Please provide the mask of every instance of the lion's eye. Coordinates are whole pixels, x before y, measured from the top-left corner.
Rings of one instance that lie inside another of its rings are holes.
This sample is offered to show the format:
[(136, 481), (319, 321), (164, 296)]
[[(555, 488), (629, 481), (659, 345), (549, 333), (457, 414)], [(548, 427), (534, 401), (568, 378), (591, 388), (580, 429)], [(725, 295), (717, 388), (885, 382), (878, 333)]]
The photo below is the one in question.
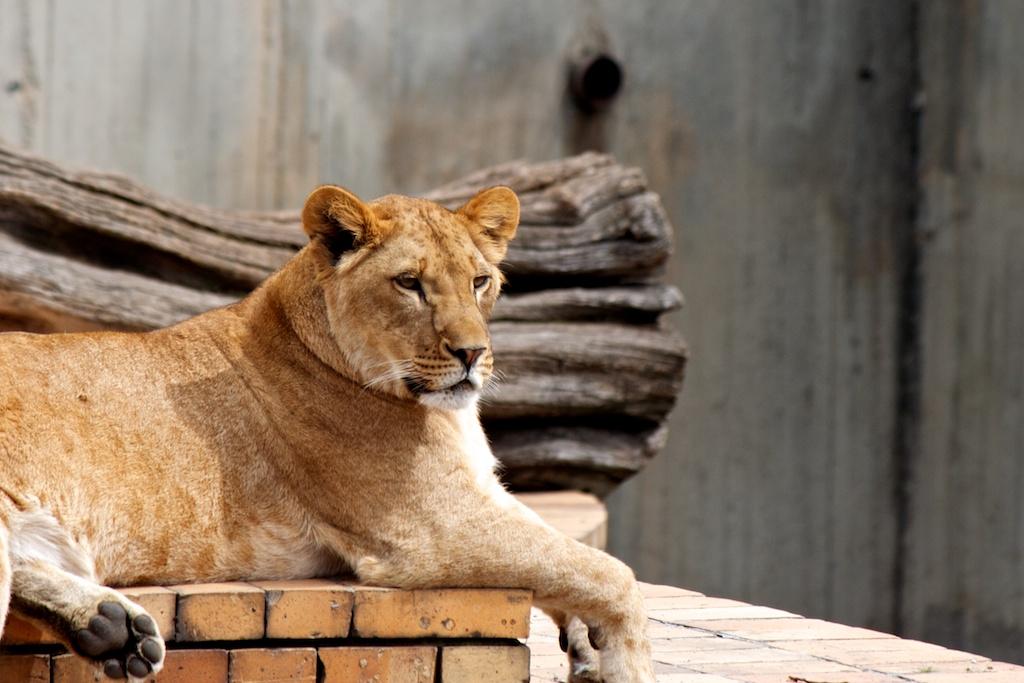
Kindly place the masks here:
[(476, 290), (480, 290), (486, 287), (489, 283), (491, 279), (490, 276), (484, 275), (476, 277), (473, 281), (473, 285)]
[(417, 292), (422, 291), (421, 283), (417, 278), (411, 275), (405, 274), (394, 278), (395, 283), (401, 288)]

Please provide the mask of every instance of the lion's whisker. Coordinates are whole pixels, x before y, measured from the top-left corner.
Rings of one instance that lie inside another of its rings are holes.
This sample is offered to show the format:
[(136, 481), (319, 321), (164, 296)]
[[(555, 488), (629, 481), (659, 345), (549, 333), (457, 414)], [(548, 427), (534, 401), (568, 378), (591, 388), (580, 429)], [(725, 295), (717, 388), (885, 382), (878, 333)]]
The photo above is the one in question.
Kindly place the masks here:
[(373, 364), (368, 367), (372, 367), (388, 366), (385, 370), (379, 374), (372, 377), (363, 383), (363, 391), (376, 387), (398, 380), (402, 379), (410, 373), (415, 367), (412, 359), (402, 359), (400, 360), (391, 360)]

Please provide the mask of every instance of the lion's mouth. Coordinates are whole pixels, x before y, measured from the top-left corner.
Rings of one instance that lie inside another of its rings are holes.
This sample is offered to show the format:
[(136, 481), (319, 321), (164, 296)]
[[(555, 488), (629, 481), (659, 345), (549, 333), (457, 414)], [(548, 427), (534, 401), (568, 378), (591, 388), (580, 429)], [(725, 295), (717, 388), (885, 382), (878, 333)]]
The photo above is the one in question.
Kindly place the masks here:
[(406, 388), (415, 396), (420, 396), (426, 394), (433, 394), (448, 393), (457, 394), (470, 393), (478, 390), (478, 386), (468, 377), (465, 378), (451, 385), (437, 389), (433, 389), (428, 387), (419, 379), (407, 376), (403, 378)]
[(470, 392), (476, 390), (476, 386), (467, 378), (447, 388), (446, 390), (457, 393), (462, 392)]

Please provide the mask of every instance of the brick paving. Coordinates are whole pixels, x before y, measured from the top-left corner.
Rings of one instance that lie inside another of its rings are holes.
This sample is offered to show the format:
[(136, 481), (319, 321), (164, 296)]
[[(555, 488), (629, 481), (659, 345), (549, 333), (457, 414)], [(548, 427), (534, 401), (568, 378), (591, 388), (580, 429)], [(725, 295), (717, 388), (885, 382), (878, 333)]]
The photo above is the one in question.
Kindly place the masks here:
[[(1024, 683), (1024, 667), (990, 660), (984, 657), (918, 641), (897, 638), (889, 634), (812, 619), (806, 619), (781, 610), (750, 605), (738, 601), (705, 596), (697, 592), (669, 586), (643, 584), (658, 682), (666, 683)], [(531, 683), (565, 682), (568, 668), (565, 656), (558, 647), (558, 632), (547, 617), (535, 608), (531, 621), (531, 634), (527, 642), (531, 652)]]

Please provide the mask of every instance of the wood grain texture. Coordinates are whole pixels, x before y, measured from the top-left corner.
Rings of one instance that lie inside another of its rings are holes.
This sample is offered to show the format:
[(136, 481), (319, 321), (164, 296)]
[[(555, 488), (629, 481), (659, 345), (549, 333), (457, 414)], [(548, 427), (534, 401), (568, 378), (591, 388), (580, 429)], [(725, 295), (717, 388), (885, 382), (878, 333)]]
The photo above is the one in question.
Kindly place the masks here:
[(922, 4), (922, 76), (928, 104), (924, 112), (921, 149), (922, 209), (919, 223), (922, 248), (921, 371), (921, 417), (911, 469), (907, 569), (902, 608), (907, 635), (1020, 662), (1024, 630), (1024, 405), (1024, 151), (1019, 131), (1024, 101), (1024, 54), (1016, 30), (1024, 21), (1024, 6), (1016, 2), (966, 3), (945, 1)]
[(631, 321), (641, 323), (655, 323), (661, 315), (679, 309), (682, 305), (682, 297), (677, 287), (661, 284), (589, 288), (575, 287), (541, 290), (522, 294), (504, 295), (496, 305), (492, 320), (497, 321)]
[[(96, 172), (70, 170), (0, 145), (0, 216), (6, 232), (40, 251), (69, 250), (107, 267), (115, 266), (209, 289), (245, 292), (283, 264), (306, 241), (296, 213), (261, 214), (210, 209), (169, 198), (122, 177)], [(550, 180), (546, 174), (552, 163), (540, 166), (540, 186), (521, 197), (529, 215), (525, 216), (505, 262), (511, 289), (529, 289), (554, 283), (613, 278), (612, 282), (653, 278), (671, 250), (671, 226), (657, 196), (646, 191), (646, 181), (636, 169), (620, 166), (604, 155), (579, 156), (568, 165), (572, 171)], [(507, 166), (508, 182), (515, 189), (516, 179), (533, 171), (532, 163)], [(491, 173), (491, 184), (505, 184), (503, 173)], [(104, 247), (80, 254), (98, 239)]]
[(500, 363), (506, 376), (494, 398), (484, 406), (483, 415), (490, 418), (546, 417), (561, 418), (592, 414), (638, 418), (654, 422), (662, 421), (673, 406), (681, 386), (686, 351), (681, 341), (672, 332), (654, 327), (628, 326), (605, 323), (519, 322), (495, 322), (491, 326), (496, 364)]
[(623, 479), (642, 469), (665, 445), (667, 430), (662, 427), (627, 430), (576, 424), (565, 424), (565, 420), (553, 420), (548, 423), (532, 424), (527, 428), (520, 424), (510, 429), (499, 422), (488, 423), (487, 430), (494, 451), (503, 462), (515, 463), (516, 467), (505, 472), (502, 477), (515, 488), (527, 488), (533, 482), (542, 481), (552, 486), (572, 488), (585, 476), (590, 485), (590, 489), (600, 493), (610, 492)]

